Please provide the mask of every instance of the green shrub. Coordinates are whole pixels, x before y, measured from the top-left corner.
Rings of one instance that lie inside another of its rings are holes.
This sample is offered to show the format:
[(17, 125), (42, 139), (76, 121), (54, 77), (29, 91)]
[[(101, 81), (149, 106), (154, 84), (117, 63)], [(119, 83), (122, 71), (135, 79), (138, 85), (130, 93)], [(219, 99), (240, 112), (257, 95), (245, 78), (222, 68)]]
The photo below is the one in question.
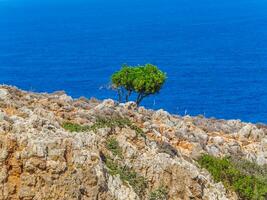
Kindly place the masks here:
[(252, 162), (250, 162), (241, 158), (235, 157), (231, 157), (230, 160), (236, 168), (237, 168), (243, 173), (247, 175), (251, 175), (257, 177), (257, 178), (262, 180), (267, 183), (267, 165), (260, 166), (256, 163)]
[(161, 71), (155, 66), (151, 64), (146, 64), (143, 66), (137, 66), (133, 67), (125, 65), (123, 65), (122, 69), (119, 71), (114, 73), (111, 78), (112, 83), (113, 87), (117, 90), (119, 98), (120, 103), (125, 95), (125, 101), (128, 101), (132, 93), (134, 92), (138, 95), (137, 96), (136, 102), (138, 106), (144, 98), (150, 95), (158, 93), (162, 87), (165, 82), (166, 78), (166, 74)]
[(120, 146), (119, 145), (118, 141), (114, 138), (109, 138), (107, 141), (106, 145), (107, 149), (111, 151), (114, 156), (119, 156), (117, 157), (121, 158), (123, 157), (122, 152), (122, 150)]
[[(261, 175), (256, 176), (248, 171), (244, 171), (241, 166), (240, 163), (236, 162), (232, 159), (226, 157), (221, 159), (208, 155), (203, 155), (198, 161), (201, 167), (206, 168), (213, 176), (215, 181), (219, 182), (220, 180), (224, 184), (226, 188), (234, 190), (238, 195), (241, 199), (254, 200), (265, 200), (267, 197), (267, 182), (263, 181), (266, 177), (262, 177)], [(246, 168), (243, 164), (242, 167)], [(254, 163), (250, 165), (255, 165)]]
[(116, 162), (110, 158), (106, 156), (104, 161), (108, 169), (110, 175), (119, 175), (121, 180), (124, 182), (127, 182), (140, 197), (144, 195), (144, 192), (147, 186), (147, 182), (145, 178), (143, 176), (139, 175), (134, 171), (128, 167), (126, 166), (120, 166), (118, 162)]
[(160, 186), (159, 188), (154, 191), (150, 193), (149, 200), (167, 200), (168, 198), (168, 192), (166, 188), (167, 187)]
[(97, 119), (93, 126), (91, 128), (92, 130), (96, 130), (102, 128), (108, 127), (113, 129), (117, 127), (122, 128), (123, 128), (131, 124), (131, 121), (129, 119), (120, 117), (97, 117)]
[(64, 122), (62, 125), (62, 127), (66, 130), (67, 130), (71, 132), (82, 132), (87, 131), (91, 128), (88, 126), (84, 126), (74, 123), (68, 122)]

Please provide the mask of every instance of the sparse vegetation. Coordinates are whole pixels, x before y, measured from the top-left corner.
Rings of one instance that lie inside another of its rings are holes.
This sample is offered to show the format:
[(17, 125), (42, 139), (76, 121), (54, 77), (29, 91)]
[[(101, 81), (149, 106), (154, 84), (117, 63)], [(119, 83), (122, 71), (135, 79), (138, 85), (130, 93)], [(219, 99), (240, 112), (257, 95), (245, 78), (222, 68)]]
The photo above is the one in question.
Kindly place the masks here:
[(159, 187), (159, 188), (150, 193), (149, 200), (167, 200), (168, 198), (168, 192), (166, 187), (162, 186)]
[(90, 130), (90, 127), (88, 126), (83, 126), (75, 123), (69, 122), (64, 122), (62, 125), (62, 127), (66, 130), (70, 131), (71, 132), (84, 132)]
[(119, 158), (123, 158), (121, 146), (120, 148), (118, 141), (114, 138), (109, 138), (107, 141), (106, 145), (107, 149), (111, 151), (114, 156), (118, 156)]
[(147, 186), (147, 182), (145, 178), (143, 176), (139, 175), (133, 170), (126, 166), (123, 166), (119, 163), (123, 163), (123, 155), (121, 147), (120, 147), (118, 142), (115, 137), (111, 137), (107, 139), (106, 144), (106, 148), (111, 152), (113, 156), (117, 156), (117, 158), (113, 159), (110, 157), (102, 154), (102, 159), (105, 163), (108, 169), (109, 174), (114, 175), (119, 175), (121, 180), (126, 183), (127, 182), (134, 190), (139, 196), (142, 196)]
[(263, 200), (267, 199), (267, 186), (266, 177), (267, 175), (261, 167), (247, 161), (238, 161), (234, 159), (228, 158), (218, 158), (208, 155), (203, 155), (198, 161), (201, 167), (205, 168), (211, 173), (213, 177), (217, 182), (221, 181), (225, 186), (227, 188), (235, 191), (241, 199), (250, 200)]
[(126, 118), (118, 117), (97, 117), (96, 121), (91, 128), (92, 130), (96, 130), (102, 128), (108, 127), (112, 129), (117, 128), (115, 127), (123, 128), (132, 124), (130, 120)]
[(107, 127), (113, 129), (117, 128), (115, 127), (123, 128), (128, 127), (136, 131), (137, 135), (141, 136), (145, 138), (146, 136), (142, 129), (137, 126), (131, 122), (128, 118), (116, 117), (97, 117), (96, 122), (91, 126), (83, 126), (75, 123), (69, 122), (64, 122), (62, 125), (63, 128), (71, 132), (79, 132), (92, 131), (90, 130), (95, 131), (98, 129)]
[[(63, 128), (71, 132), (78, 132), (91, 131), (89, 130), (95, 131), (98, 129), (106, 127), (113, 129), (117, 127), (123, 128), (128, 127), (136, 131), (138, 135), (144, 136), (143, 130), (133, 124), (129, 119), (120, 117), (106, 118), (98, 117), (95, 123), (91, 126), (84, 126), (70, 122), (66, 122), (62, 124)], [(142, 196), (144, 191), (147, 186), (147, 182), (145, 178), (126, 166), (120, 166), (118, 162), (114, 161), (112, 158), (104, 156), (105, 157), (104, 161), (107, 167), (110, 174), (113, 175), (119, 175), (122, 181), (127, 182), (134, 190), (139, 196)], [(116, 138), (110, 137), (106, 143), (106, 148), (112, 152), (113, 156), (118, 156), (119, 160), (123, 158), (122, 150)]]
[(250, 162), (241, 158), (235, 157), (229, 157), (230, 160), (236, 168), (237, 168), (243, 173), (247, 175), (251, 175), (257, 177), (257, 178), (262, 180), (267, 183), (267, 165), (260, 166), (257, 164), (253, 162)]
[(136, 124), (131, 123), (129, 127), (133, 130), (135, 130), (138, 136), (140, 136), (144, 138), (146, 138), (146, 135), (142, 129), (135, 125)]
[(161, 71), (155, 66), (151, 64), (146, 64), (143, 66), (138, 66), (132, 67), (127, 65), (123, 65), (122, 69), (119, 71), (114, 73), (111, 78), (113, 88), (117, 90), (119, 99), (119, 102), (128, 101), (132, 93), (137, 93), (136, 104), (139, 105), (144, 98), (150, 95), (158, 93), (162, 87), (165, 82), (166, 78), (166, 74)]
[(120, 166), (118, 162), (116, 162), (109, 157), (105, 157), (105, 159), (104, 161), (108, 169), (110, 175), (119, 175), (121, 180), (124, 182), (128, 183), (139, 196), (143, 196), (145, 190), (147, 186), (147, 182), (145, 178), (126, 166)]

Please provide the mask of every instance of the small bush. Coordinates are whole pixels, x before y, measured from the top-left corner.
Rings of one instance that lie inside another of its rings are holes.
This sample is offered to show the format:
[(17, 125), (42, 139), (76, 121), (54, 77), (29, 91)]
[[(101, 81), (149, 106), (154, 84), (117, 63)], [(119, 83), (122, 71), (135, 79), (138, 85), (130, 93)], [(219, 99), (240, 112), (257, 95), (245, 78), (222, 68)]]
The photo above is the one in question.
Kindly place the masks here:
[(154, 191), (150, 193), (149, 200), (167, 200), (168, 198), (168, 192), (166, 188), (167, 187), (160, 186), (159, 188)]
[(107, 146), (107, 149), (111, 151), (114, 156), (119, 156), (117, 157), (121, 158), (123, 157), (122, 152), (122, 150), (120, 146), (119, 145), (118, 141), (114, 138), (109, 138), (107, 141), (106, 148)]
[[(256, 176), (252, 173), (243, 169), (247, 168), (242, 164), (243, 170), (240, 163), (234, 161), (229, 158), (224, 158), (220, 159), (209, 155), (203, 155), (198, 161), (201, 167), (206, 168), (212, 175), (217, 182), (221, 181), (225, 186), (226, 188), (234, 190), (238, 195), (241, 199), (252, 200), (263, 200), (267, 199), (267, 182), (264, 181), (264, 177), (260, 175)], [(257, 164), (250, 164), (255, 166)]]
[(81, 125), (69, 122), (64, 122), (62, 125), (62, 127), (66, 130), (70, 131), (71, 132), (83, 132), (88, 130), (91, 128), (88, 126), (81, 126)]
[(232, 157), (231, 156), (230, 160), (236, 168), (237, 168), (243, 173), (247, 175), (251, 175), (257, 177), (257, 178), (262, 180), (267, 183), (267, 165), (259, 166), (258, 164), (251, 162), (248, 161), (241, 158), (235, 157), (236, 158)]
[(110, 158), (106, 156), (104, 161), (111, 175), (119, 175), (121, 180), (124, 182), (127, 182), (139, 196), (143, 196), (145, 190), (147, 186), (147, 182), (145, 178), (143, 176), (139, 175), (134, 171), (126, 166), (120, 166), (119, 163), (118, 163), (114, 161)]
[(92, 130), (96, 130), (102, 128), (108, 127), (113, 129), (117, 127), (122, 128), (123, 128), (131, 124), (131, 122), (130, 120), (126, 118), (116, 117), (104, 118), (106, 117), (97, 117), (97, 119), (93, 126), (91, 128)]

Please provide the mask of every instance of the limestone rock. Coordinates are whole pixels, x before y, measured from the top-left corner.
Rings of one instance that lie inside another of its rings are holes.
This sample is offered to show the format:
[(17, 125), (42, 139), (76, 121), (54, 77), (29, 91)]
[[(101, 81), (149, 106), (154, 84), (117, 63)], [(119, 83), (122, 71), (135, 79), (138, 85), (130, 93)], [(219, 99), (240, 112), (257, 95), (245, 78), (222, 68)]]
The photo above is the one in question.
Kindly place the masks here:
[[(237, 199), (236, 195), (226, 190), (221, 183), (215, 183), (208, 172), (199, 168), (194, 159), (198, 157), (203, 153), (208, 153), (216, 156), (237, 155), (260, 164), (267, 164), (266, 127), (243, 123), (238, 120), (224, 120), (208, 119), (200, 116), (196, 117), (182, 117), (170, 114), (164, 110), (154, 111), (139, 107), (134, 103), (119, 104), (111, 99), (101, 101), (83, 98), (73, 99), (62, 92), (48, 94), (44, 93), (40, 94), (23, 91), (13, 87), (5, 86), (0, 86), (0, 200), (29, 200), (50, 199), (113, 200), (147, 200), (151, 192), (162, 185), (167, 186), (168, 200), (200, 199), (208, 200), (213, 199), (225, 200), (230, 199)], [(141, 194), (136, 191), (137, 185), (132, 185), (117, 173), (111, 173), (106, 162), (107, 157), (111, 157), (122, 169), (130, 169), (145, 179), (146, 186)], [(62, 127), (63, 122), (72, 122), (87, 127), (94, 125), (99, 117), (110, 118), (114, 116), (128, 118), (132, 124), (123, 125), (118, 123), (115, 128), (113, 124), (96, 124), (95, 129), (86, 129), (80, 132), (70, 132)], [(115, 138), (121, 150), (120, 155), (114, 156), (107, 146), (107, 138)]]

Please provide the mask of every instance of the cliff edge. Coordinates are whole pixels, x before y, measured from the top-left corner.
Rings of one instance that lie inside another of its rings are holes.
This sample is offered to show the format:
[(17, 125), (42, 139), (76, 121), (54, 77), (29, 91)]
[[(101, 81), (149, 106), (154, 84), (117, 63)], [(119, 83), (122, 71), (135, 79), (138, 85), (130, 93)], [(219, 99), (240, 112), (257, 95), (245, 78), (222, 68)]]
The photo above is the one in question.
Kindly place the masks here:
[(196, 161), (202, 154), (208, 154), (216, 157), (235, 156), (263, 165), (267, 165), (267, 126), (245, 123), (238, 120), (224, 120), (208, 119), (201, 116), (196, 117), (172, 115), (162, 110), (155, 111), (136, 106), (134, 103), (119, 104), (110, 99), (102, 101), (91, 99), (82, 98), (74, 100), (63, 92), (56, 92), (51, 94), (27, 92), (8, 86), (0, 86), (0, 200), (25, 200), (64, 199), (69, 200), (80, 199), (89, 200), (100, 199), (116, 200), (161, 199), (180, 200), (194, 199), (215, 200), (238, 199), (236, 194), (228, 190), (219, 182), (215, 182), (209, 172), (201, 168)]

